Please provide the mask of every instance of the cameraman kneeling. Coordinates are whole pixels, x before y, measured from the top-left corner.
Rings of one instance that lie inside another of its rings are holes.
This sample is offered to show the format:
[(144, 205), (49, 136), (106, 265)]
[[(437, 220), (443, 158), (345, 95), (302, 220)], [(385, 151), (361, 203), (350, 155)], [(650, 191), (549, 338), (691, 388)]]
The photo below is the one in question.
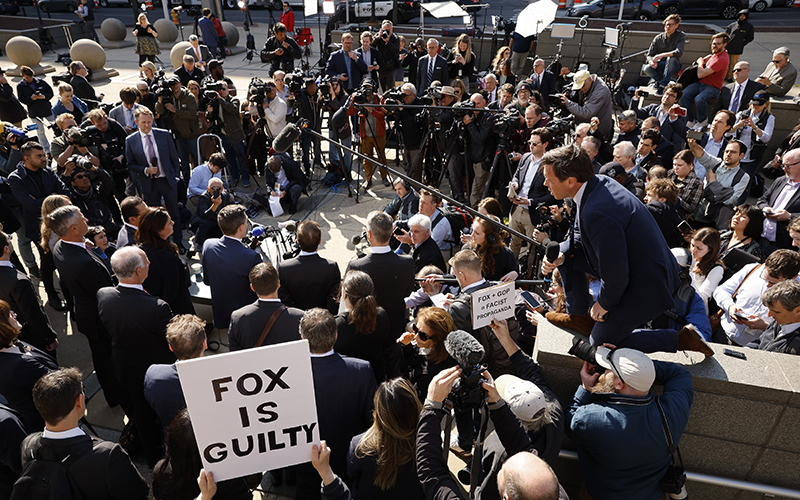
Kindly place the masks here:
[[(481, 385), (487, 391), (488, 408), (498, 436), (510, 458), (504, 463), (497, 476), (497, 488), (501, 498), (511, 500), (522, 498), (530, 500), (552, 500), (568, 498), (551, 468), (537, 456), (528, 436), (506, 403), (501, 397), (490, 374), (484, 370)], [(441, 420), (446, 414), (443, 404), (461, 373), (461, 367), (453, 367), (439, 373), (430, 383), (423, 409), (420, 415), (416, 438), (416, 454), (417, 472), (427, 498), (460, 499), (459, 488), (450, 473), (442, 453)]]

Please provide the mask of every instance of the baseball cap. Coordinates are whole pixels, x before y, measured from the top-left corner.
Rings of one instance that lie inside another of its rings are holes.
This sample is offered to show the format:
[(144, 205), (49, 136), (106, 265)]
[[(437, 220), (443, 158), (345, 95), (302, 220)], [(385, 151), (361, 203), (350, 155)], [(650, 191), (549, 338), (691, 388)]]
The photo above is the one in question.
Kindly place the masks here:
[(598, 173), (615, 179), (620, 176), (626, 174), (624, 167), (620, 163), (616, 161), (611, 162), (607, 163), (601, 167)]
[(501, 396), (507, 403), (512, 411), (519, 420), (524, 423), (530, 423), (534, 421), (538, 413), (546, 408), (546, 400), (543, 392), (537, 385), (530, 381), (519, 378), (515, 376), (506, 374), (499, 377), (495, 380), (496, 387)]
[(573, 74), (573, 81), (572, 90), (578, 90), (582, 88), (585, 82), (590, 76), (589, 71), (585, 70), (581, 70)]
[(441, 94), (446, 95), (453, 96), (451, 97), (456, 97), (455, 90), (452, 86), (444, 86), (442, 87), (441, 88)]
[(637, 350), (626, 348), (611, 349), (603, 346), (597, 348), (596, 356), (596, 360), (599, 365), (611, 370), (614, 374), (618, 376), (622, 382), (636, 390), (645, 392), (650, 390), (655, 378), (655, 371), (653, 361), (645, 354)]
[(763, 92), (757, 92), (753, 97), (751, 101), (751, 103), (762, 105), (765, 104), (770, 101), (769, 93), (761, 91)]

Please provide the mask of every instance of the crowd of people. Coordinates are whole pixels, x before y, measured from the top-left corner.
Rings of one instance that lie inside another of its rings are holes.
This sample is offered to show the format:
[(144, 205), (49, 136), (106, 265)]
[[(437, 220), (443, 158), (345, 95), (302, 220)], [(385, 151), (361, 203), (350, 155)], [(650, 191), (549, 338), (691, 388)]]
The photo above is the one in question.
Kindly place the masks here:
[[(377, 32), (345, 33), (318, 77), (294, 72), (300, 55), (287, 5), (260, 53), (272, 76), (238, 90), (223, 69), (225, 42), (207, 8), (173, 77), (154, 65), (157, 33), (142, 14), (135, 29), (142, 80), (120, 91), (117, 105), (105, 105), (82, 61), (70, 63), (70, 78), (53, 88), (26, 66), (15, 89), (0, 75), (0, 115), (9, 122), (0, 138), (0, 396), (0, 498), (29, 498), (37, 476), (93, 498), (248, 498), (261, 476), (217, 482), (203, 469), (175, 363), (206, 355), (210, 328), (222, 331), (231, 352), (305, 339), (310, 351), (320, 438), (309, 463), (270, 472), (273, 484), (294, 484), (297, 498), (461, 498), (441, 450), (444, 446), (465, 460), (481, 455), (471, 479), (479, 499), (568, 499), (553, 469), (565, 433), (577, 447), (583, 480), (581, 499), (685, 498), (683, 483), (662, 490), (665, 476), (677, 466), (669, 448), (680, 441), (693, 401), (691, 375), (677, 365), (651, 360), (648, 353), (690, 351), (713, 357), (712, 343), (797, 355), (800, 349), (800, 211), (800, 121), (771, 159), (766, 154), (777, 124), (769, 103), (788, 92), (797, 77), (786, 47), (779, 47), (759, 79), (749, 79), (750, 63), (740, 57), (752, 37), (744, 10), (728, 30), (711, 36), (711, 54), (696, 60), (695, 78), (678, 78), (685, 41), (677, 14), (667, 17), (647, 54), (646, 73), (660, 102), (643, 106), (641, 88), (616, 117), (612, 93), (616, 85), (581, 67), (571, 73), (536, 58), (529, 76), (522, 72), (533, 41), (515, 35), (480, 76), (469, 35), (460, 35), (449, 50), (435, 38), (406, 41), (386, 19)], [(253, 226), (240, 194), (259, 176), (288, 213), (297, 212), (318, 165), (328, 168), (327, 181), (370, 189), (375, 172), (395, 194), (384, 210), (369, 212), (363, 237), (370, 249), (344, 268), (317, 253), (324, 238), (319, 223), (305, 219), (293, 230), (300, 254), (275, 264), (243, 242)], [(109, 407), (121, 406), (128, 420), (118, 444), (91, 437), (81, 423), (87, 408), (82, 378), (77, 369), (58, 366), (58, 338), (44, 307), (67, 313), (88, 343), (95, 372)], [(542, 321), (583, 334), (581, 382), (571, 402), (558, 400), (531, 356)], [(530, 299), (517, 290), (513, 317), (473, 327), (472, 294), (498, 284), (545, 275), (553, 285)], [(476, 383), (479, 404), (455, 404), (453, 439), (443, 443), (442, 422), (451, 412), (455, 380), (466, 385), (471, 370), (451, 345), (473, 342), (484, 352)], [(212, 321), (208, 324), (195, 314), (188, 263), (196, 255), (211, 293)], [(277, 135), (298, 119), (304, 122), (296, 144), (277, 152)], [(362, 162), (333, 143), (324, 156), (318, 133), (374, 159)], [(401, 177), (386, 170), (388, 136), (393, 135)], [(36, 139), (11, 129), (27, 117), (39, 125)], [(150, 486), (130, 460), (138, 457), (154, 471)], [(219, 135), (222, 149), (198, 142), (205, 132)], [(447, 204), (438, 188), (445, 175), (453, 204)], [(48, 300), (41, 305), (35, 280), (42, 281)], [(657, 398), (650, 390), (655, 382), (665, 387)], [(483, 437), (487, 417), (496, 430)]]

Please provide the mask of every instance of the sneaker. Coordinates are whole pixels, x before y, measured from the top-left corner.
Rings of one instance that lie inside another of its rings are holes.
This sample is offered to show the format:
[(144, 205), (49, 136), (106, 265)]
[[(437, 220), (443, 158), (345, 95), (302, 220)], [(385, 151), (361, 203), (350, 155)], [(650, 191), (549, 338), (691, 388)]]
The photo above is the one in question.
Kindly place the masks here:
[(694, 129), (694, 128), (697, 123), (695, 120), (693, 120), (687, 122), (687, 128)]

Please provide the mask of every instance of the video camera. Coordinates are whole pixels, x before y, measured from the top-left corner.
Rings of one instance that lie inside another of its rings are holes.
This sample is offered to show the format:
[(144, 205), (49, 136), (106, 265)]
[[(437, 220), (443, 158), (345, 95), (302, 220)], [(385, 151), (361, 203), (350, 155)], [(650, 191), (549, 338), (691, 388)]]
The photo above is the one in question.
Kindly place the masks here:
[(37, 136), (30, 136), (26, 133), (39, 127), (35, 125), (30, 125), (24, 128), (19, 128), (14, 126), (9, 122), (0, 122), (0, 136), (11, 145), (20, 146), (30, 141), (37, 140)]
[(575, 123), (574, 116), (567, 116), (569, 117), (562, 118), (549, 122), (546, 128), (552, 135), (554, 140), (557, 144), (564, 144), (566, 136), (573, 131)]
[(372, 87), (363, 84), (351, 94), (352, 101), (356, 104), (364, 104), (371, 103), (374, 95), (374, 91)]
[(493, 130), (495, 134), (502, 135), (514, 130), (520, 128), (520, 112), (515, 108), (506, 109), (506, 113), (496, 118), (493, 125)]
[(305, 75), (301, 69), (295, 69), (292, 73), (285, 75), (285, 82), (287, 85), (290, 93), (294, 94), (298, 94), (302, 90), (303, 86), (303, 80)]
[(461, 101), (453, 105), (453, 114), (455, 118), (459, 120), (468, 115), (471, 115), (476, 108), (475, 102), (471, 101)]
[(456, 380), (448, 397), (456, 411), (461, 411), (479, 408), (486, 400), (486, 392), (481, 383), (483, 381), (482, 374), (487, 368), (481, 362), (485, 356), (485, 348), (470, 334), (460, 329), (449, 333), (445, 340), (445, 349), (452, 358), (457, 361), (462, 370), (460, 377)]
[(158, 81), (155, 77), (154, 80), (159, 82), (155, 94), (156, 99), (161, 98), (164, 105), (169, 104), (175, 105), (176, 102), (173, 93), (172, 88), (175, 83), (180, 81), (176, 78), (163, 78), (163, 70), (161, 70), (162, 76)]
[(435, 102), (441, 100), (443, 96), (441, 92), (442, 88), (440, 85), (436, 87), (430, 87), (421, 95), (419, 97), (422, 105), (430, 106), (435, 104)]
[(85, 128), (71, 127), (64, 131), (65, 138), (72, 145), (80, 147), (87, 147), (92, 146), (99, 147), (104, 142), (101, 131), (96, 126), (92, 125)]

